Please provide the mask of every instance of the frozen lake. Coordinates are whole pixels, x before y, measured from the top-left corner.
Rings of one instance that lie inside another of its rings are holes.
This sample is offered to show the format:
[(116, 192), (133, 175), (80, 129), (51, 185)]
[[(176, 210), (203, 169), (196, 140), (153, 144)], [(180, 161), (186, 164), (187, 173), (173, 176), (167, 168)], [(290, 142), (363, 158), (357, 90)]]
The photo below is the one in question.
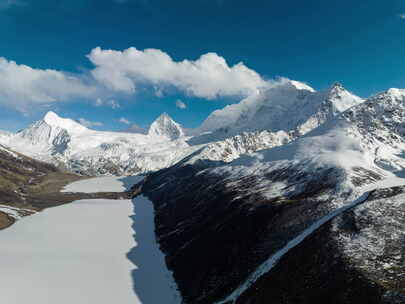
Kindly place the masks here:
[[(49, 209), (35, 215), (23, 218), (9, 228), (0, 232), (0, 287), (0, 303), (15, 304), (36, 303), (47, 304), (87, 304), (91, 303), (106, 304), (117, 303), (121, 304), (152, 303), (181, 303), (171, 275), (164, 263), (164, 257), (155, 241), (152, 204), (144, 196), (133, 200), (81, 200), (65, 205)], [(108, 185), (108, 191), (122, 191), (132, 183), (140, 181), (141, 177), (128, 179), (113, 177), (103, 177), (76, 182), (68, 187), (69, 191), (76, 192), (104, 189), (103, 184)]]

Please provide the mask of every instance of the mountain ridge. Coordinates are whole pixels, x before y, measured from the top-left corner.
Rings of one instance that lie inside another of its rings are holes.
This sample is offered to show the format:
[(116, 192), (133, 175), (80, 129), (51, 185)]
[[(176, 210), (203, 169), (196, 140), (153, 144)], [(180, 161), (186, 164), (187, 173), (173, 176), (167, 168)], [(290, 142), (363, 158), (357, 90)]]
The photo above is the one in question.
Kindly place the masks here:
[[(87, 128), (70, 119), (62, 118), (50, 111), (43, 120), (35, 123), (15, 135), (0, 137), (0, 142), (20, 152), (42, 160), (63, 166), (68, 169), (81, 174), (133, 174), (137, 172), (149, 172), (170, 166), (184, 158), (193, 155), (189, 160), (193, 162), (206, 159), (229, 162), (243, 154), (283, 145), (301, 137), (350, 108), (365, 101), (345, 90), (341, 84), (336, 83), (326, 90), (316, 91), (307, 85), (296, 81), (285, 80), (235, 104), (213, 112), (210, 117), (217, 112), (227, 112), (229, 108), (246, 108), (247, 112), (237, 118), (234, 127), (220, 128), (211, 132), (204, 132), (189, 136), (185, 135), (185, 130), (166, 113), (162, 113), (150, 126), (147, 134), (118, 132), (96, 131)], [(203, 129), (205, 121), (199, 129)], [(298, 108), (299, 103), (304, 107)], [(300, 113), (296, 115), (297, 109)]]
[[(351, 303), (351, 299), (375, 304), (402, 303), (405, 283), (401, 266), (403, 246), (404, 222), (401, 218), (405, 211), (403, 196), (405, 185), (404, 173), (405, 145), (405, 91), (390, 89), (346, 110), (319, 127), (288, 143), (239, 157), (228, 163), (222, 161), (184, 162), (151, 174), (142, 186), (143, 192), (154, 204), (156, 212), (157, 238), (167, 256), (168, 266), (173, 272), (185, 302), (194, 304), (225, 303), (324, 303), (332, 293), (336, 304)], [(287, 247), (311, 226), (335, 213), (339, 210), (347, 211), (327, 221), (294, 248)], [(276, 261), (276, 266), (267, 271), (266, 263), (279, 252), (285, 252)], [(361, 206), (350, 205), (366, 193), (370, 193)], [(253, 272), (260, 273), (251, 280)], [(347, 207), (355, 209), (338, 209)]]

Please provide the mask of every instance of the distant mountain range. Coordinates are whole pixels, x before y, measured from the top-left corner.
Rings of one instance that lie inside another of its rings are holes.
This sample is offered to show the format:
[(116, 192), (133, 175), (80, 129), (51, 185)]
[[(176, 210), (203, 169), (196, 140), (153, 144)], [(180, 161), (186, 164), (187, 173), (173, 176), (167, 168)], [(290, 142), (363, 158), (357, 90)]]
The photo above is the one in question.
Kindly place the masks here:
[(105, 132), (90, 130), (74, 120), (59, 117), (56, 113), (50, 112), (41, 120), (15, 134), (4, 133), (0, 134), (0, 143), (26, 155), (63, 167), (80, 174), (96, 175), (109, 173), (122, 175), (148, 172), (171, 166), (187, 156), (194, 154), (193, 159), (206, 159), (229, 161), (243, 154), (283, 144), (305, 134), (353, 105), (361, 103), (362, 99), (351, 94), (337, 83), (329, 89), (321, 92), (316, 92), (306, 85), (295, 81), (284, 81), (245, 99), (238, 103), (212, 113), (204, 122), (201, 127), (193, 130), (185, 130), (168, 115), (164, 113), (153, 122), (147, 131), (134, 127), (126, 132)]

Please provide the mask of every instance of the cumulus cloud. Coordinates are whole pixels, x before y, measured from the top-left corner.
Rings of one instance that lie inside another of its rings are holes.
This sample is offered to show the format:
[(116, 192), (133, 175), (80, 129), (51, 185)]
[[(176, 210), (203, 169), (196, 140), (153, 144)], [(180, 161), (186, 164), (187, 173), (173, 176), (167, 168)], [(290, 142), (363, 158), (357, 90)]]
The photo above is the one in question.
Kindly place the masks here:
[(59, 71), (48, 69), (34, 69), (25, 65), (20, 65), (13, 61), (8, 61), (7, 59), (0, 57), (0, 103), (8, 105), (24, 112), (33, 104), (48, 104), (54, 102), (68, 100), (80, 97), (85, 98), (90, 98), (95, 94), (96, 88), (90, 85), (85, 84), (79, 77), (70, 75)]
[(121, 123), (129, 125), (130, 123), (131, 122), (127, 119), (123, 117), (122, 116), (119, 120), (120, 123), (121, 121)]
[[(241, 63), (229, 66), (225, 59), (215, 53), (207, 53), (194, 60), (175, 61), (166, 53), (157, 49), (147, 49), (142, 51), (135, 48), (129, 48), (123, 51), (109, 50), (103, 50), (97, 46), (87, 57), (95, 66), (87, 72), (75, 74), (49, 69), (37, 69), (0, 57), (0, 103), (26, 113), (31, 109), (35, 109), (34, 105), (47, 105), (57, 102), (80, 100), (92, 100), (95, 106), (106, 106), (116, 109), (121, 107), (117, 100), (124, 94), (134, 94), (141, 88), (149, 88), (158, 96), (163, 97), (175, 89), (189, 95), (207, 99), (230, 96), (248, 96), (257, 91), (268, 83), (258, 73)], [(176, 106), (182, 109), (187, 107), (181, 100), (176, 102)]]
[(178, 99), (175, 103), (177, 108), (184, 109), (188, 108), (187, 107), (187, 106), (182, 100)]
[(99, 127), (103, 126), (103, 123), (101, 122), (94, 122), (87, 120), (84, 118), (79, 118), (78, 120), (80, 124), (84, 125), (85, 126), (90, 128), (93, 127)]
[(225, 59), (215, 53), (208, 53), (195, 60), (174, 61), (168, 54), (158, 49), (146, 49), (142, 51), (132, 47), (122, 51), (104, 50), (97, 46), (87, 57), (95, 66), (91, 73), (95, 79), (113, 91), (129, 93), (134, 93), (139, 85), (146, 84), (156, 87), (172, 86), (188, 94), (198, 97), (212, 99), (223, 96), (245, 96), (254, 92), (259, 88), (265, 85), (265, 81), (254, 70), (250, 69), (241, 62), (232, 66), (228, 65)]

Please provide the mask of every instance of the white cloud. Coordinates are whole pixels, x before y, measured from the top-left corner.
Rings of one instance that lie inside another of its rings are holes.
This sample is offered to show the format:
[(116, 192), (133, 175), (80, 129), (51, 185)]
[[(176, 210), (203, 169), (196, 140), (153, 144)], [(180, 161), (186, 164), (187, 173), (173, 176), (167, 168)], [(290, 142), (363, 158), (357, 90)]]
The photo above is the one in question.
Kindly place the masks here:
[(98, 46), (87, 56), (96, 67), (92, 72), (93, 77), (110, 89), (117, 92), (134, 93), (138, 86), (145, 84), (159, 87), (172, 86), (191, 95), (209, 99), (225, 96), (248, 95), (266, 84), (259, 74), (240, 63), (229, 67), (224, 58), (214, 53), (208, 53), (203, 55), (195, 61), (187, 60), (176, 62), (166, 53), (157, 49), (146, 49), (142, 51), (132, 47), (123, 51), (103, 50)]
[(121, 121), (121, 123), (129, 125), (130, 123), (131, 122), (127, 119), (123, 117), (122, 116), (119, 120), (120, 123)]
[(87, 120), (83, 118), (79, 118), (78, 120), (80, 124), (84, 125), (85, 126), (90, 128), (93, 127), (99, 127), (103, 126), (103, 123), (101, 122), (94, 122)]
[(117, 101), (112, 99), (112, 100), (107, 101), (107, 105), (111, 106), (112, 109), (117, 109), (121, 107), (120, 105)]
[(111, 107), (113, 109), (117, 109), (121, 107), (120, 103), (114, 99), (106, 100), (104, 100), (100, 98), (96, 98), (94, 104), (96, 107), (105, 106)]
[(405, 13), (401, 14), (398, 16), (402, 19), (405, 19)]
[[(79, 100), (93, 100), (94, 106), (108, 106), (115, 110), (121, 107), (117, 100), (124, 94), (134, 94), (138, 88), (150, 88), (158, 96), (163, 97), (174, 89), (179, 90), (186, 94), (208, 99), (226, 96), (247, 96), (264, 86), (269, 81), (264, 81), (259, 74), (248, 68), (242, 62), (232, 66), (228, 65), (224, 58), (214, 53), (206, 53), (196, 60), (173, 61), (169, 55), (159, 49), (148, 49), (141, 51), (134, 48), (130, 48), (123, 51), (103, 50), (99, 47), (92, 50), (88, 57), (95, 66), (91, 71), (75, 74), (49, 69), (37, 69), (0, 57), (0, 104), (14, 108), (26, 114), (39, 105), (49, 105), (56, 102)], [(180, 108), (186, 108), (178, 101), (176, 105)]]
[(47, 104), (59, 101), (70, 100), (76, 98), (90, 98), (94, 96), (97, 89), (90, 85), (85, 84), (79, 77), (58, 71), (49, 69), (44, 70), (40, 69), (34, 69), (25, 65), (20, 65), (13, 61), (8, 61), (7, 59), (0, 57), (0, 103), (13, 107), (25, 113), (33, 104)]
[(175, 106), (181, 109), (186, 109), (187, 107), (187, 106), (184, 102), (179, 99), (177, 99), (175, 104), (177, 105)]

